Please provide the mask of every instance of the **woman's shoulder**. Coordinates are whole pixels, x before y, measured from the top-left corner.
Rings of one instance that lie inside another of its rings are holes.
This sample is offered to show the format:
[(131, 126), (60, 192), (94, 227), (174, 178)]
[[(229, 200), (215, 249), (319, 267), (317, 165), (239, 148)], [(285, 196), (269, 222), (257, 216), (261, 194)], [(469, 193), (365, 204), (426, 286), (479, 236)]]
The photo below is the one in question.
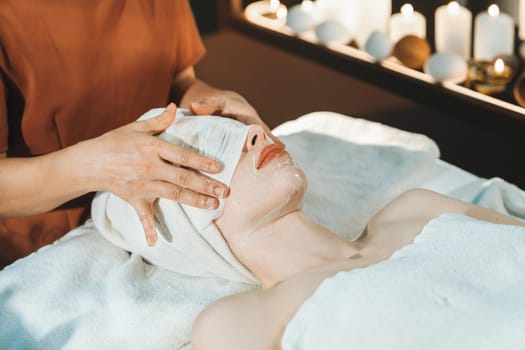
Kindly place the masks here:
[(296, 275), (266, 290), (258, 289), (229, 296), (220, 299), (209, 306), (198, 316), (193, 326), (192, 337), (192, 348), (196, 350), (209, 348), (234, 350), (235, 349), (280, 349), (281, 338), (286, 326), (306, 299), (312, 295), (323, 280), (339, 271), (349, 269), (348, 262), (342, 262)]
[(193, 325), (191, 342), (193, 350), (208, 349), (214, 349), (218, 350), (225, 349), (231, 350), (240, 349), (273, 349), (274, 339), (278, 333), (277, 321), (273, 315), (277, 315), (274, 305), (270, 301), (270, 296), (266, 291), (258, 289), (252, 291), (236, 294), (222, 298), (210, 305), (199, 314)]
[(370, 221), (376, 224), (383, 224), (409, 220), (429, 220), (446, 212), (456, 213), (463, 212), (469, 208), (471, 204), (439, 193), (424, 189), (418, 188), (405, 191), (390, 202), (377, 213)]
[(473, 206), (469, 203), (440, 194), (429, 190), (416, 188), (409, 190), (401, 194), (390, 202), (371, 218), (367, 226), (367, 237), (365, 237), (366, 242), (383, 250), (388, 250), (400, 248), (403, 245), (409, 244), (421, 231), (426, 224), (431, 220), (445, 213), (451, 213), (462, 214), (467, 212)]

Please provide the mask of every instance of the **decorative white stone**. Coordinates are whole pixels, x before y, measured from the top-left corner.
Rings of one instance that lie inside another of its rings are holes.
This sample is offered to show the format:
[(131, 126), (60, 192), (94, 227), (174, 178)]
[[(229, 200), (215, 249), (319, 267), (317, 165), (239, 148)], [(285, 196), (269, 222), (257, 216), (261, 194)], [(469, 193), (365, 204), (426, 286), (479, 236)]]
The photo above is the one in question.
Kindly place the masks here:
[(424, 66), (424, 72), (430, 75), (436, 82), (447, 82), (460, 83), (466, 80), (468, 68), (466, 60), (463, 57), (456, 53), (448, 51), (444, 51), (433, 55), (426, 63)]
[(374, 31), (369, 37), (366, 42), (364, 48), (365, 52), (366, 52), (379, 62), (390, 56), (391, 52), (392, 52), (393, 44), (389, 36), (383, 32), (379, 31)]
[(288, 12), (286, 20), (286, 24), (294, 33), (299, 34), (309, 30), (313, 28), (315, 24), (315, 19), (312, 10), (305, 9), (305, 5), (303, 7), (301, 3), (290, 8)]
[(336, 20), (328, 20), (321, 23), (315, 27), (315, 33), (318, 39), (321, 43), (326, 44), (332, 42), (346, 43), (351, 40), (351, 35), (347, 29), (340, 21)]

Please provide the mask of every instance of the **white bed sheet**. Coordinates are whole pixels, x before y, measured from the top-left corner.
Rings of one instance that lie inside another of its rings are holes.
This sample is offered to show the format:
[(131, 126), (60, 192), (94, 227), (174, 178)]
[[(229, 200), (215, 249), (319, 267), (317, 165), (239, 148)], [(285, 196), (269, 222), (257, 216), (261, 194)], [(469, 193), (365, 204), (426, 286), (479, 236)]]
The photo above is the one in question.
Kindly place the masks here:
[[(199, 281), (149, 266), (138, 257), (117, 249), (97, 235), (90, 223), (71, 232), (57, 243), (21, 260), (0, 273), (0, 348), (81, 349), (85, 348), (112, 349), (156, 349), (189, 348), (189, 335), (192, 321), (205, 306), (221, 296), (248, 289), (249, 286), (214, 280)], [(406, 163), (405, 174), (400, 174), (401, 183), (389, 196), (410, 187), (421, 187), (462, 198), (481, 188), (484, 180), (457, 167), (437, 159), (438, 149), (432, 141), (423, 136), (408, 133), (376, 123), (327, 112), (316, 112), (292, 122), (286, 123), (275, 129), (278, 135), (292, 134), (301, 131), (331, 135), (358, 145), (388, 146), (390, 154), (395, 155), (404, 150), (420, 155), (419, 163)], [(425, 171), (414, 171), (419, 164), (425, 164)], [(65, 256), (69, 263), (58, 261)], [(78, 248), (79, 252), (70, 250), (70, 246)]]

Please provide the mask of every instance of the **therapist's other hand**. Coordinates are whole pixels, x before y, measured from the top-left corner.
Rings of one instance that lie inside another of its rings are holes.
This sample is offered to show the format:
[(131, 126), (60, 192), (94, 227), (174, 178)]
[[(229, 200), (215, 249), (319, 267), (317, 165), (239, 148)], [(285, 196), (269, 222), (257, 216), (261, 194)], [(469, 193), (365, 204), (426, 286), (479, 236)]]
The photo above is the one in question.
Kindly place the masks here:
[(269, 128), (262, 120), (256, 111), (242, 96), (235, 92), (231, 91), (220, 91), (209, 96), (198, 102), (194, 102), (189, 105), (192, 112), (197, 115), (218, 115), (235, 119), (247, 125), (257, 124), (263, 127), (265, 131), (272, 139), (275, 143), (285, 145), (277, 137), (272, 134)]
[(213, 209), (218, 206), (218, 199), (227, 195), (228, 191), (226, 186), (193, 170), (199, 170), (209, 173), (217, 173), (221, 171), (221, 166), (218, 162), (154, 136), (160, 133), (172, 124), (176, 113), (176, 108), (175, 104), (170, 104), (162, 114), (148, 120), (134, 122), (109, 132), (93, 140), (95, 145), (91, 148), (96, 162), (99, 186), (101, 190), (109, 191), (130, 203), (137, 213), (143, 225), (147, 241), (150, 246), (155, 245), (157, 238), (153, 210), (154, 201), (159, 198), (167, 198), (196, 207)]

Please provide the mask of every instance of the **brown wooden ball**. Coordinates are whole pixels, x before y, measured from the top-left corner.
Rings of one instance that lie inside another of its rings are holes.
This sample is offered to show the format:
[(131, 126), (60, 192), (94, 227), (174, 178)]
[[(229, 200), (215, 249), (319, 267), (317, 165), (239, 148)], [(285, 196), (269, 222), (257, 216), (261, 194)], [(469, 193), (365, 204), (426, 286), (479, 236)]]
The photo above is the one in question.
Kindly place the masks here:
[(406, 35), (396, 43), (393, 50), (393, 56), (397, 58), (402, 64), (410, 68), (414, 69), (418, 69), (422, 68), (425, 63), (429, 58), (431, 54), (431, 49), (429, 44), (426, 40), (414, 35)]

